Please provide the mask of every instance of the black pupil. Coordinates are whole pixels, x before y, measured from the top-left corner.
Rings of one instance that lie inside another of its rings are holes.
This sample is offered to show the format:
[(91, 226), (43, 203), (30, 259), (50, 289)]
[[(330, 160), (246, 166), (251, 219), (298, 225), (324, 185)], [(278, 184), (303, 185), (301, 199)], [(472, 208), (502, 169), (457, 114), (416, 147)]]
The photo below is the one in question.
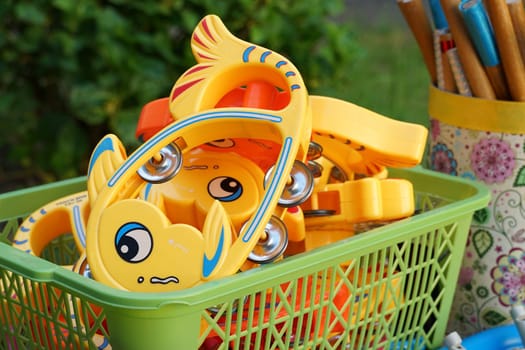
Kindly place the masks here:
[(139, 248), (137, 241), (134, 238), (125, 236), (123, 237), (122, 237), (118, 244), (117, 248), (119, 256), (123, 259), (127, 261), (130, 261), (137, 255)]
[(228, 177), (222, 181), (220, 186), (222, 190), (226, 191), (224, 192), (232, 193), (236, 191), (239, 186), (239, 183), (234, 178)]

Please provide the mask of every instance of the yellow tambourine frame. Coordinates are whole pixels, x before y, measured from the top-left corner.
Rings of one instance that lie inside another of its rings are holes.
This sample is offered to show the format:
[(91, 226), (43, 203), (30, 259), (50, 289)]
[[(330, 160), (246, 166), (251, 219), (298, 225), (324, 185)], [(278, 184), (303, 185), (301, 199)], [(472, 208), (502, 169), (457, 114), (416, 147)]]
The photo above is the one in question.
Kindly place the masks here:
[[(193, 38), (199, 37), (197, 44), (201, 46), (201, 58), (204, 62), (189, 69), (176, 83), (170, 96), (170, 109), (175, 118), (174, 122), (165, 127), (144, 143), (121, 164), (101, 188), (93, 205), (87, 228), (87, 258), (94, 277), (105, 284), (122, 289), (142, 291), (163, 291), (187, 288), (207, 280), (236, 273), (255, 246), (269, 221), (287, 184), (292, 167), (296, 159), (302, 160), (306, 158), (311, 130), (311, 116), (308, 103), (308, 94), (298, 70), (288, 60), (276, 53), (238, 39), (229, 33), (216, 16), (207, 16), (200, 23)], [(176, 144), (182, 155), (200, 145), (223, 138), (253, 138), (269, 140), (281, 146), (274, 168), (267, 180), (262, 198), (255, 211), (238, 234), (231, 234), (232, 227), (225, 210), (218, 201), (211, 207), (201, 232), (195, 227), (170, 222), (158, 207), (136, 198), (146, 182), (136, 173), (141, 167), (155, 157), (168, 145)], [(290, 94), (290, 101), (284, 108), (277, 110), (246, 108), (213, 108), (222, 95), (245, 83), (254, 80), (267, 81)], [(124, 263), (122, 257), (130, 254), (130, 246), (119, 246), (115, 239), (141, 239), (150, 240), (152, 250), (145, 255), (141, 252)], [(167, 234), (163, 238), (150, 230), (148, 225)], [(162, 247), (163, 254), (156, 255), (153, 249)], [(151, 243), (162, 238), (162, 243)], [(231, 237), (239, 237), (230, 243)], [(165, 247), (175, 246), (171, 251)], [(153, 264), (145, 263), (155, 259)]]

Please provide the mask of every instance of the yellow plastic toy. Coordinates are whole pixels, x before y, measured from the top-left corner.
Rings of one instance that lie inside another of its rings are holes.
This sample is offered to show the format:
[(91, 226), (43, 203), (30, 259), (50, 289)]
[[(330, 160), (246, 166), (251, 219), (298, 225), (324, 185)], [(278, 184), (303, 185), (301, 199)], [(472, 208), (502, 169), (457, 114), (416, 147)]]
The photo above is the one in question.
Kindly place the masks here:
[[(411, 166), (420, 163), (426, 139), (426, 129), (417, 125), (395, 121), (344, 101), (318, 96), (308, 96), (300, 75), (291, 63), (278, 54), (235, 38), (216, 16), (207, 16), (201, 21), (192, 38), (192, 48), (198, 64), (190, 69), (175, 83), (169, 98), (153, 101), (145, 106), (139, 122), (138, 136), (146, 142), (128, 158), (120, 140), (112, 134), (103, 138), (93, 152), (88, 173), (88, 191), (83, 196), (84, 214), (78, 228), (62, 227), (73, 231), (80, 252), (87, 245), (87, 256), (95, 278), (114, 287), (143, 291), (160, 291), (186, 288), (211, 279), (234, 273), (244, 266), (247, 257), (256, 263), (274, 260), (265, 256), (269, 247), (280, 254), (286, 245), (282, 236), (294, 242), (309, 240), (310, 247), (331, 242), (353, 232), (353, 223), (396, 219), (413, 214), (413, 196), (411, 184), (405, 180), (387, 179), (386, 166)], [(28, 220), (16, 242), (31, 252), (38, 252), (44, 243)], [(312, 193), (307, 187), (311, 170), (317, 175)], [(54, 213), (64, 212), (64, 200), (52, 204)], [(37, 236), (36, 248), (21, 242)], [(318, 231), (331, 232), (330, 237), (316, 235)], [(171, 264), (165, 264), (166, 256), (174, 259)], [(280, 232), (279, 238), (270, 237), (272, 232)], [(307, 160), (310, 166), (308, 171), (302, 162)]]
[[(88, 218), (90, 214), (92, 205), (104, 183), (97, 181), (114, 172), (117, 165), (123, 162), (125, 155), (125, 150), (116, 140), (109, 137), (105, 141), (100, 143), (93, 153), (88, 167), (87, 180), (87, 190), (60, 198), (41, 207), (25, 219), (16, 232), (13, 241), (13, 246), (36, 256), (40, 256), (43, 250), (52, 240), (62, 235), (72, 235), (77, 249), (80, 254), (84, 252), (86, 245), (86, 227)], [(99, 172), (103, 172), (102, 177), (100, 173), (96, 176), (91, 176), (95, 163)], [(114, 149), (115, 144), (121, 148)]]
[[(88, 170), (88, 190), (63, 197), (44, 205), (29, 216), (20, 226), (14, 237), (13, 246), (33, 255), (40, 256), (51, 241), (62, 235), (70, 235), (74, 238), (75, 246), (80, 256), (79, 261), (74, 265), (64, 265), (63, 268), (85, 275), (87, 267), (85, 256), (86, 236), (86, 224), (91, 212), (91, 203), (97, 196), (98, 188), (102, 185), (95, 182), (100, 176), (92, 177), (91, 172), (96, 163), (99, 170), (111, 171), (115, 164), (122, 162), (123, 149), (112, 149), (113, 145), (108, 142), (103, 142), (93, 153)], [(68, 305), (65, 309), (53, 304), (47, 305), (32, 305), (44, 314), (53, 313), (54, 317), (64, 324), (71, 323), (76, 327), (83, 328), (85, 324), (92, 321), (90, 312), (82, 312), (83, 308), (73, 306), (73, 300), (67, 296)], [(56, 327), (43, 319), (39, 327), (34, 328), (32, 335), (33, 339), (46, 348), (67, 348), (73, 344), (65, 344), (63, 339), (67, 339), (67, 327)], [(12, 296), (22, 300), (21, 304), (34, 304), (34, 300), (51, 300), (45, 289), (27, 287), (22, 294)], [(110, 350), (111, 346), (103, 334), (96, 333), (92, 337), (92, 342), (100, 349)], [(74, 336), (76, 347), (86, 348), (90, 345), (86, 340), (81, 340)], [(45, 292), (46, 296), (35, 296), (40, 294)], [(93, 310), (96, 311), (96, 306), (92, 305)], [(78, 314), (72, 310), (82, 311)], [(57, 298), (60, 290), (55, 290), (57, 294)]]
[[(353, 173), (368, 176), (372, 176), (382, 171), (383, 167), (411, 167), (420, 163), (424, 153), (428, 131), (424, 126), (392, 119), (379, 114), (349, 102), (333, 98), (321, 96), (310, 96), (310, 101), (313, 117), (313, 129), (312, 140), (322, 145), (326, 152), (330, 148), (337, 148), (337, 151), (329, 151), (333, 159), (339, 153), (337, 164), (347, 163)], [(341, 143), (346, 146), (340, 148)]]
[[(169, 97), (170, 110), (175, 120), (144, 143), (123, 162), (110, 177), (106, 177), (104, 171), (96, 171), (102, 176), (97, 183), (104, 184), (92, 206), (87, 228), (87, 257), (94, 278), (111, 286), (129, 290), (154, 292), (187, 288), (209, 280), (237, 272), (259, 240), (269, 222), (290, 179), (291, 172), (296, 160), (305, 160), (311, 132), (311, 120), (306, 89), (299, 73), (292, 63), (279, 54), (236, 38), (226, 29), (217, 16), (207, 16), (199, 24), (192, 38), (192, 48), (199, 64), (189, 69), (176, 83)], [(246, 222), (240, 232), (236, 232), (224, 206), (217, 200), (213, 202), (201, 227), (171, 222), (163, 211), (151, 203), (137, 197), (147, 183), (174, 181), (187, 153), (204, 144), (226, 138), (240, 139), (244, 138), (268, 140), (280, 146), (275, 163), (268, 171), (263, 194), (253, 213)], [(272, 84), (276, 91), (289, 91), (290, 100), (285, 106), (278, 110), (240, 107), (214, 108), (225, 94), (249, 82), (261, 80)], [(110, 144), (115, 140), (105, 138), (101, 141)], [(112, 144), (113, 149), (121, 148), (120, 144)]]
[[(181, 170), (177, 176), (176, 180), (160, 184), (146, 184), (139, 197), (161, 209), (171, 221), (201, 227), (214, 201), (219, 200), (230, 218), (235, 232), (240, 232), (247, 221), (254, 212), (264, 193), (264, 173), (255, 163), (233, 152), (213, 151), (200, 148), (186, 154)], [(303, 238), (305, 228), (303, 215), (299, 206), (288, 208), (277, 208), (265, 230), (265, 237), (259, 241), (248, 257), (251, 263), (244, 264), (242, 269), (255, 266), (260, 263), (272, 262), (281, 256), (286, 248), (289, 240), (299, 240)]]
[(387, 178), (387, 167), (409, 167), (417, 165), (422, 159), (426, 143), (427, 129), (423, 126), (387, 118), (369, 110), (341, 100), (313, 95), (310, 99), (313, 115), (313, 133), (312, 140), (321, 148), (320, 159), (314, 160), (323, 170), (317, 179), (312, 196), (301, 206), (306, 214), (306, 227), (349, 227), (349, 224), (370, 221), (399, 219), (414, 214), (414, 198), (412, 185), (408, 180)]
[(215, 200), (220, 202), (228, 214), (232, 222), (235, 232), (240, 232), (244, 224), (255, 211), (264, 193), (264, 173), (256, 164), (234, 153), (214, 152), (197, 149), (185, 154), (182, 166), (174, 181), (157, 184), (148, 183), (141, 192), (140, 198), (152, 203), (164, 212), (171, 222), (183, 223), (200, 228)]
[[(313, 134), (308, 156), (310, 168), (317, 177), (313, 194), (301, 207), (306, 210), (308, 227), (319, 226), (344, 229), (351, 232), (353, 223), (382, 220), (383, 221), (393, 220), (412, 215), (414, 210), (413, 188), (409, 181), (398, 179), (388, 179), (387, 167), (409, 167), (419, 164), (422, 158), (426, 142), (427, 130), (423, 126), (391, 119), (350, 103), (336, 99), (318, 96), (309, 96), (313, 114)], [(272, 144), (258, 140), (228, 138), (202, 146), (206, 150), (235, 152), (253, 160), (264, 170), (267, 161), (260, 156), (272, 152)], [(136, 134), (141, 138), (152, 133), (171, 119), (167, 111), (167, 101), (158, 100), (147, 107), (141, 116)], [(241, 100), (232, 93), (223, 104), (243, 104)], [(259, 94), (264, 95), (263, 89)]]
[[(304, 240), (307, 232), (324, 231), (324, 237), (315, 234), (320, 242), (330, 243), (347, 236), (354, 231), (354, 223), (387, 221), (401, 218), (414, 214), (413, 188), (409, 181), (398, 179), (387, 179), (387, 167), (407, 167), (416, 165), (421, 161), (426, 143), (427, 130), (423, 126), (394, 120), (347, 102), (327, 97), (310, 96), (309, 101), (312, 109), (313, 121), (312, 143), (307, 156), (311, 170), (317, 175), (313, 192), (310, 198), (298, 208), (290, 209), (281, 217), (288, 228), (290, 241), (295, 242)], [(288, 91), (275, 92), (261, 81), (247, 81), (245, 86), (228, 91), (223, 97), (213, 97), (206, 107), (213, 105), (218, 108), (250, 105), (254, 107), (264, 106), (274, 109), (288, 99)], [(204, 150), (234, 152), (255, 162), (263, 171), (267, 170), (275, 149), (271, 141), (258, 139), (228, 137), (202, 146)], [(142, 140), (149, 139), (160, 129), (172, 121), (174, 117), (168, 110), (168, 99), (160, 99), (149, 104), (143, 109), (137, 130), (137, 137)], [(306, 214), (306, 230), (303, 218), (303, 208)], [(227, 210), (230, 215), (235, 211)], [(203, 67), (200, 72), (207, 70)]]
[(62, 235), (72, 234), (75, 241), (76, 247), (80, 252), (85, 249), (86, 239), (85, 224), (90, 213), (90, 209), (87, 190), (63, 197), (45, 205), (26, 218), (20, 226), (15, 234), (13, 241), (13, 246), (17, 248), (33, 255), (40, 256), (45, 247), (54, 239)]

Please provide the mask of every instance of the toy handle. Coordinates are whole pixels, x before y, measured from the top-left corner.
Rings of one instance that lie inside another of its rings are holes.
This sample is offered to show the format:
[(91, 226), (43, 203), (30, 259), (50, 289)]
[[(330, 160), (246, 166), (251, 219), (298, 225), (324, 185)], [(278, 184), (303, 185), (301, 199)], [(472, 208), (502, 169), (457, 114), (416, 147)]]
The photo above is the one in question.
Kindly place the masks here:
[(71, 233), (74, 239), (77, 250), (80, 252), (84, 251), (86, 242), (85, 223), (90, 211), (88, 195), (87, 190), (60, 198), (45, 205), (33, 213), (21, 224), (14, 237), (13, 246), (19, 249), (27, 252), (33, 255), (40, 256), (45, 247), (54, 239), (62, 235)]
[(217, 103), (216, 108), (235, 107), (240, 107), (275, 110), (279, 110), (285, 107), (290, 101), (290, 93), (287, 91), (277, 89), (275, 86), (268, 82), (260, 80), (246, 83), (244, 87), (237, 87), (229, 92)]

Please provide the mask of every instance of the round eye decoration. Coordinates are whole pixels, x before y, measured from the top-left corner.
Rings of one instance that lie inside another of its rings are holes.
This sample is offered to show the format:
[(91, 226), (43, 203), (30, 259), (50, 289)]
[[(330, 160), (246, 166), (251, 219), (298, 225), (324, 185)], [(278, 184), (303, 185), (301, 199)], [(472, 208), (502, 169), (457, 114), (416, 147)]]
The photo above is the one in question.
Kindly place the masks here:
[(125, 261), (131, 263), (137, 263), (146, 259), (151, 253), (153, 246), (153, 241), (150, 231), (143, 225), (136, 222), (130, 222), (121, 226), (118, 230), (115, 239), (115, 248), (120, 257)]
[(231, 177), (225, 176), (220, 176), (222, 177), (217, 177), (211, 180), (208, 185), (208, 191), (211, 197), (220, 201), (225, 202), (230, 202), (238, 199), (242, 195), (243, 189), (241, 183), (237, 180)]
[(210, 146), (212, 146), (218, 148), (231, 148), (235, 147), (235, 141), (232, 139), (219, 139), (206, 143)]

